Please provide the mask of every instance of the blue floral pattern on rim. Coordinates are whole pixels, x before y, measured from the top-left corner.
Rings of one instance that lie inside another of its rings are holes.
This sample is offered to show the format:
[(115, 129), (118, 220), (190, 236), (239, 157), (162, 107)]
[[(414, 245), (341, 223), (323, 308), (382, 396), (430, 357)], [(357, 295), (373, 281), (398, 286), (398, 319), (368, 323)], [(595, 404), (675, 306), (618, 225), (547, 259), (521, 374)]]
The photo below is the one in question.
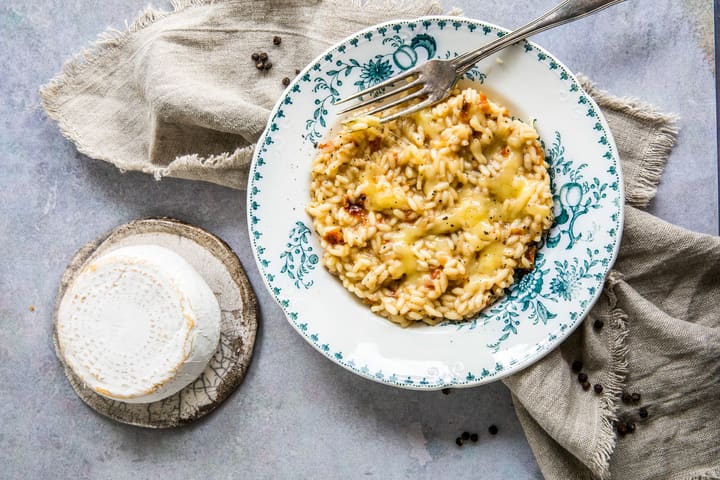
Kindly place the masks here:
[(306, 289), (311, 287), (314, 282), (305, 278), (315, 267), (319, 260), (318, 254), (312, 253), (313, 249), (309, 244), (309, 237), (312, 231), (303, 223), (298, 221), (290, 232), (290, 236), (287, 248), (280, 256), (283, 263), (280, 273), (285, 274), (292, 280), (297, 288), (303, 287)]
[[(584, 116), (594, 122), (599, 144), (606, 150), (602, 157), (607, 163), (606, 173), (614, 181), (602, 182), (596, 178), (584, 179), (581, 167), (566, 159), (559, 131), (548, 153), (554, 173), (560, 172), (562, 184), (554, 177), (553, 186), (558, 220), (546, 239), (545, 248), (551, 249), (563, 244), (568, 248), (581, 241), (590, 242), (600, 227), (594, 224), (594, 230), (580, 232), (576, 230), (577, 221), (600, 203), (609, 210), (611, 223), (606, 232), (612, 240), (601, 248), (587, 249), (581, 256), (548, 265), (543, 253), (539, 252), (535, 269), (523, 277), (511, 292), (490, 309), (499, 309), (502, 302), (513, 302), (516, 315), (504, 311), (495, 316), (503, 325), (497, 348), (517, 331), (517, 312), (529, 313), (534, 325), (556, 325), (547, 332), (546, 339), (521, 355), (509, 357), (476, 371), (454, 372), (450, 377), (432, 378), (405, 375), (400, 372), (373, 371), (365, 364), (336, 349), (311, 326), (312, 319), (302, 318), (290, 296), (285, 296), (277, 285), (279, 279), (270, 266), (273, 260), (267, 257), (266, 250), (261, 241), (265, 233), (261, 215), (261, 193), (264, 188), (272, 189), (272, 185), (264, 185), (263, 172), (269, 147), (274, 146), (273, 133), (281, 130), (280, 124), (285, 117), (284, 108), (293, 104), (294, 94), (299, 94), (305, 83), (316, 84), (312, 91), (317, 94), (315, 104), (321, 111), (306, 122), (305, 139), (314, 142), (323, 135), (316, 127), (328, 128), (323, 117), (329, 113), (322, 107), (339, 95), (337, 88), (343, 86), (333, 78), (355, 76), (357, 82), (371, 81), (371, 70), (377, 75), (387, 75), (387, 59), (373, 58), (365, 61), (334, 59), (352, 48), (357, 48), (361, 37), (370, 42), (374, 36), (387, 37), (391, 30), (396, 34), (412, 35), (422, 32), (432, 39), (431, 31), (444, 29), (449, 26), (456, 30), (464, 28), (471, 32), (479, 28), (483, 36), (494, 32), (501, 37), (505, 32), (491, 25), (469, 20), (432, 17), (410, 22), (394, 22), (369, 29), (356, 35), (325, 54), (309, 67), (278, 104), (265, 133), (261, 138), (251, 170), (248, 194), (248, 216), (251, 241), (260, 270), (268, 287), (297, 331), (319, 351), (335, 362), (360, 375), (381, 382), (406, 388), (431, 389), (479, 384), (504, 375), (554, 347), (577, 324), (597, 298), (605, 276), (616, 254), (622, 223), (622, 185), (615, 148), (593, 101), (587, 98), (570, 72), (539, 47), (524, 41), (524, 51), (556, 74), (566, 85), (568, 94), (576, 96), (578, 105), (586, 108)], [(557, 303), (574, 300), (577, 294), (584, 293), (583, 298), (567, 318), (560, 318), (551, 307), (539, 301), (541, 292), (551, 292)], [(399, 62), (412, 60), (412, 54), (397, 45), (406, 45), (416, 53), (411, 44), (395, 44)], [(569, 162), (579, 174), (569, 182), (563, 165)], [(303, 231), (310, 229), (299, 219), (294, 226)], [(476, 321), (462, 325), (470, 331), (477, 325)], [(361, 76), (362, 66), (368, 66), (365, 79)], [(333, 67), (341, 67), (334, 74)], [(496, 348), (493, 342), (488, 348)]]

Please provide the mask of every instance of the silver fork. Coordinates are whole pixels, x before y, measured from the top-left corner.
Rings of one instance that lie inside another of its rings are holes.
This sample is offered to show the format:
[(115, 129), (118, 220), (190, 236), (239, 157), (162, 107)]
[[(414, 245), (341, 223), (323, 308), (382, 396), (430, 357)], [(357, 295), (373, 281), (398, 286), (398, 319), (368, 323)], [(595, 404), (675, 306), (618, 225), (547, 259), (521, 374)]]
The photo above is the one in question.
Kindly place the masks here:
[(592, 14), (626, 0), (565, 0), (539, 17), (514, 31), (482, 47), (449, 60), (433, 59), (378, 84), (337, 101), (335, 105), (344, 103), (394, 85), (400, 82), (406, 82), (396, 88), (351, 106), (339, 112), (340, 115), (363, 108), (390, 98), (396, 95), (416, 89), (408, 95), (380, 105), (362, 114), (373, 115), (418, 98), (426, 97), (422, 102), (380, 119), (381, 123), (388, 122), (430, 106), (443, 100), (449, 95), (458, 80), (481, 60), (507, 47), (532, 35)]

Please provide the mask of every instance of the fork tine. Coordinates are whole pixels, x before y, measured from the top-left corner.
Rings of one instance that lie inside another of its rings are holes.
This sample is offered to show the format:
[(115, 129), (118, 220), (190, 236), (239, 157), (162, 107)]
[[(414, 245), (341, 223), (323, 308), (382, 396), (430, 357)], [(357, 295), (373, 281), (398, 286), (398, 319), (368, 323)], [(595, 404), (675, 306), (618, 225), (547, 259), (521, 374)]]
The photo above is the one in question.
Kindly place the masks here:
[(334, 105), (338, 105), (349, 101), (359, 97), (365, 95), (369, 94), (375, 91), (395, 84), (404, 79), (408, 78), (417, 74), (417, 68), (413, 68), (400, 75), (396, 76), (382, 82), (371, 87), (334, 102)]
[(350, 112), (354, 110), (360, 109), (398, 94), (406, 91), (414, 87), (422, 84), (423, 82), (418, 78), (410, 83), (403, 85), (400, 87), (389, 92), (383, 94), (377, 97), (371, 98), (359, 103), (346, 108), (337, 114), (340, 115)]
[(434, 102), (429, 98), (418, 104), (386, 117), (380, 117), (380, 123), (386, 123), (401, 117), (420, 110), (433, 104)]
[(424, 88), (420, 90), (409, 95), (395, 100), (386, 104), (381, 105), (369, 111), (364, 113), (364, 115), (373, 115), (384, 111), (401, 104), (428, 94), (428, 92)]

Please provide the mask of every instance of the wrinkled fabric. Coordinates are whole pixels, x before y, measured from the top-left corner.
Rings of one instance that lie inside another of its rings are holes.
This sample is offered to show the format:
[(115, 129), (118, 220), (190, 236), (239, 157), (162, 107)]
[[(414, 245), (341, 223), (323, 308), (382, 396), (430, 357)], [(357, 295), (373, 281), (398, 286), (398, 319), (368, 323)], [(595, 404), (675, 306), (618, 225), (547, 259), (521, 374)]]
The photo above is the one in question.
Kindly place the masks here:
[[(57, 122), (61, 131), (84, 155), (112, 163), (123, 171), (143, 171), (159, 179), (166, 176), (212, 182), (238, 189), (245, 189), (254, 145), (263, 131), (273, 105), (284, 89), (282, 78), (294, 78), (296, 69), (302, 69), (320, 53), (347, 36), (368, 26), (395, 18), (410, 18), (443, 12), (436, 1), (394, 2), (369, 0), (361, 7), (342, 0), (178, 0), (173, 12), (146, 11), (126, 32), (109, 31), (101, 36), (101, 41), (66, 64), (63, 72), (40, 89), (41, 100), (49, 116)], [(266, 51), (274, 67), (266, 71), (257, 70), (250, 56), (257, 51)], [(275, 35), (283, 39), (278, 47), (272, 43)]]

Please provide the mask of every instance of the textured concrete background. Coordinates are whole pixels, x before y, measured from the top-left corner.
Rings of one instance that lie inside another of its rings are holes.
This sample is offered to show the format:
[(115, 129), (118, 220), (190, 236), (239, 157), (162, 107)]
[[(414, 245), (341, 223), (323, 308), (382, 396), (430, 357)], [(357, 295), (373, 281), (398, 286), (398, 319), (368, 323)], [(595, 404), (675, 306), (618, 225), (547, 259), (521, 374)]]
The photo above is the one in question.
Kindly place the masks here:
[[(121, 174), (108, 165), (79, 155), (38, 107), (37, 88), (59, 70), (63, 60), (91, 42), (108, 24), (118, 28), (146, 5), (146, 0), (42, 0), (18, 1), (0, 0), (0, 235), (0, 405), (4, 406), (0, 428), (1, 478), (262, 478), (438, 478), (533, 479), (542, 478), (513, 412), (507, 390), (499, 383), (449, 394), (402, 391), (363, 380), (325, 360), (293, 332), (264, 288), (252, 259), (244, 220), (245, 194), (212, 185), (175, 180), (157, 182), (141, 174)], [(52, 351), (50, 332), (52, 303), (61, 273), (77, 248), (120, 223), (152, 215), (173, 216), (204, 227), (224, 238), (238, 253), (259, 296), (262, 317), (255, 357), (243, 386), (215, 413), (195, 425), (172, 431), (151, 431), (120, 425), (96, 415), (73, 394)], [(640, 97), (667, 112), (680, 113), (682, 133), (651, 211), (668, 220), (704, 232), (716, 233), (718, 226), (711, 1), (631, 0), (607, 12), (538, 36), (535, 40), (556, 54), (572, 71), (583, 72), (612, 93)], [(462, 7), (468, 15), (513, 28), (555, 0), (497, 0), (444, 2)], [(458, 449), (453, 439), (465, 429), (481, 432), (481, 443)], [(491, 439), (485, 429), (495, 422), (501, 433)]]

